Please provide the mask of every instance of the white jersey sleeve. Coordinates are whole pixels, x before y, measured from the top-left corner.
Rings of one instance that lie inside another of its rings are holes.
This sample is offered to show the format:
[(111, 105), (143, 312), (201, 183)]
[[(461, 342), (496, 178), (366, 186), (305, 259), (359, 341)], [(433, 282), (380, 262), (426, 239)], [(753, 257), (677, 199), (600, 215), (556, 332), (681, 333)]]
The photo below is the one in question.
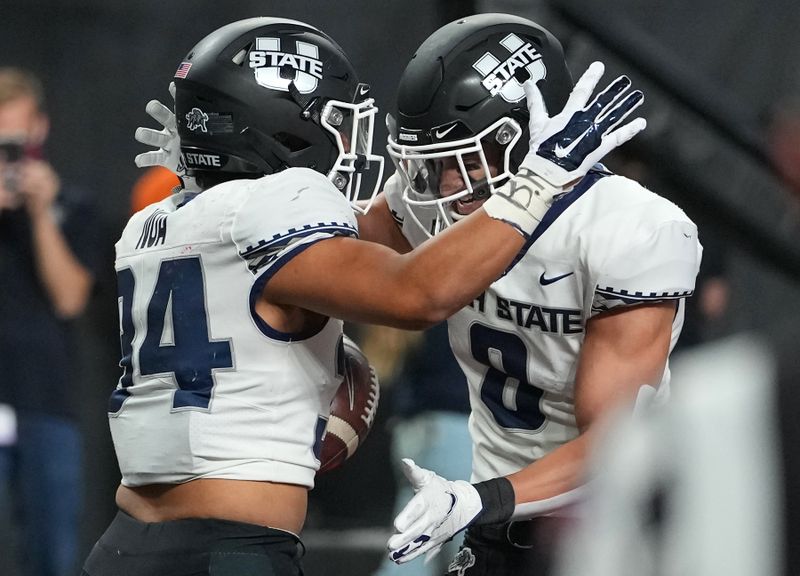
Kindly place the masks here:
[(623, 203), (625, 209), (610, 212), (606, 218), (591, 230), (587, 241), (594, 248), (587, 252), (587, 269), (596, 284), (592, 306), (592, 315), (620, 306), (659, 301), (681, 299), (692, 295), (702, 254), (696, 225), (675, 205), (651, 194), (633, 181), (618, 177), (609, 177), (598, 183), (596, 194), (604, 194), (602, 188), (605, 183), (623, 190), (617, 193), (631, 197), (633, 201)]
[[(330, 181), (323, 175), (309, 169), (297, 169), (282, 172), (269, 179), (254, 180), (253, 188), (236, 211), (231, 230), (232, 239), (240, 254), (248, 263), (249, 269), (255, 273), (272, 275), (296, 255), (318, 241), (336, 236), (358, 237), (356, 217), (349, 203), (342, 194), (332, 193)], [(281, 210), (273, 209), (280, 204)]]

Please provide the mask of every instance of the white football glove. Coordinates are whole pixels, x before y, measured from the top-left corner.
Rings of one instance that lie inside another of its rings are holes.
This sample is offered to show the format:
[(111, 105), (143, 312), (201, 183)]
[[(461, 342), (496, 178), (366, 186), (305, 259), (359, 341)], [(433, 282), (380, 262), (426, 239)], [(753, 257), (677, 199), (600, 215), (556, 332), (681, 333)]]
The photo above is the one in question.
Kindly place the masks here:
[(604, 65), (600, 62), (593, 62), (575, 85), (562, 112), (549, 118), (542, 96), (535, 83), (529, 80), (524, 86), (530, 115), (529, 124), (530, 140), (528, 153), (521, 163), (521, 167), (544, 179), (553, 186), (562, 188), (571, 182), (581, 178), (610, 151), (631, 139), (647, 125), (643, 118), (638, 118), (621, 127), (621, 122), (643, 103), (644, 96), (640, 90), (635, 90), (624, 96), (631, 83), (628, 77), (620, 76), (587, 104), (604, 72)]
[[(180, 152), (180, 140), (177, 130), (175, 114), (172, 110), (157, 100), (150, 100), (146, 106), (145, 111), (164, 128), (159, 130), (143, 127), (137, 127), (135, 134), (135, 138), (138, 142), (158, 149), (138, 154), (135, 158), (136, 167), (162, 166), (174, 173), (181, 179), (184, 189), (195, 192), (199, 190), (193, 177), (187, 176), (186, 167)], [(169, 86), (169, 91), (174, 101), (176, 88), (172, 81)]]
[(524, 85), (529, 113), (529, 150), (521, 163), (519, 172), (493, 194), (483, 205), (489, 216), (511, 223), (525, 235), (531, 235), (557, 195), (569, 190), (572, 183), (578, 181), (609, 152), (629, 140), (646, 127), (646, 121), (639, 117), (623, 126), (619, 126), (643, 101), (643, 93), (637, 90), (624, 94), (630, 86), (630, 80), (625, 76), (620, 76), (588, 103), (604, 71), (604, 64), (595, 61), (576, 83), (562, 111), (551, 118), (548, 114), (541, 93), (535, 82), (528, 80)]
[(428, 552), (426, 563), (438, 553), (442, 545), (470, 524), (482, 510), (481, 497), (473, 485), (465, 481), (448, 481), (434, 472), (417, 466), (411, 459), (402, 459), (403, 471), (415, 491), (415, 495), (395, 519), (394, 526), (396, 533), (388, 541), (389, 556), (395, 563), (402, 564)]

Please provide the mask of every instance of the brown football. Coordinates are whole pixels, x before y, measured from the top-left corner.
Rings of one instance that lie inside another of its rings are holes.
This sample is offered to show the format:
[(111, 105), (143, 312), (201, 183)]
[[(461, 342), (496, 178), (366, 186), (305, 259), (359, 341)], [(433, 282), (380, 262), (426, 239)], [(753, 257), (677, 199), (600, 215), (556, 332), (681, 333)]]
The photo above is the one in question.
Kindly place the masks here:
[(319, 472), (327, 472), (338, 467), (354, 454), (358, 447), (366, 438), (374, 422), (379, 402), (380, 390), (378, 379), (367, 358), (355, 343), (344, 335), (345, 362), (344, 367), (344, 378), (331, 404), (331, 410), (322, 441)]

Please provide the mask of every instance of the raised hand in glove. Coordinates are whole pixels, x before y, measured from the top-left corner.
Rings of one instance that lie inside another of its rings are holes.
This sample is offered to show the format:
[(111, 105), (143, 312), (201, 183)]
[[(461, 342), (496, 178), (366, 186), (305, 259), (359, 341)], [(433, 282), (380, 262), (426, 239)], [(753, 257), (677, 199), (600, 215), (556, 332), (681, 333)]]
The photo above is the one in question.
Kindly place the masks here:
[[(162, 166), (174, 173), (181, 179), (184, 189), (191, 191), (198, 191), (194, 178), (187, 176), (185, 167), (180, 150), (180, 141), (177, 129), (175, 115), (172, 110), (157, 100), (151, 100), (146, 106), (145, 111), (162, 126), (161, 131), (144, 127), (138, 127), (135, 133), (135, 138), (138, 142), (158, 149), (138, 154), (135, 158), (136, 167)], [(171, 81), (169, 91), (174, 101), (176, 88), (175, 83)]]
[(530, 140), (528, 153), (521, 163), (521, 168), (532, 172), (554, 186), (563, 187), (573, 181), (581, 178), (610, 151), (631, 139), (647, 125), (643, 118), (637, 118), (624, 126), (620, 124), (643, 102), (644, 96), (640, 90), (635, 90), (625, 95), (632, 82), (625, 76), (620, 76), (588, 103), (604, 71), (604, 64), (595, 61), (577, 82), (563, 110), (553, 117), (549, 117), (541, 94), (533, 81), (527, 81), (524, 86), (530, 117), (529, 124)]
[(519, 172), (488, 199), (483, 207), (490, 216), (510, 223), (527, 236), (532, 234), (557, 195), (569, 190), (571, 184), (579, 180), (609, 152), (629, 140), (646, 127), (646, 121), (640, 117), (622, 126), (622, 122), (643, 102), (643, 94), (638, 89), (626, 94), (631, 82), (626, 76), (619, 77), (593, 99), (589, 101), (604, 71), (603, 63), (594, 62), (575, 85), (562, 111), (552, 117), (548, 114), (539, 87), (530, 79), (524, 86), (530, 118), (529, 123), (530, 140), (528, 152), (521, 163)]
[(427, 552), (431, 552), (431, 557), (439, 551), (441, 545), (465, 528), (476, 518), (483, 508), (480, 495), (473, 485), (465, 481), (448, 481), (434, 472), (417, 466), (411, 459), (402, 459), (402, 470), (414, 489), (415, 495), (395, 519), (394, 526), (396, 532), (388, 541), (389, 557), (398, 564), (407, 562)]

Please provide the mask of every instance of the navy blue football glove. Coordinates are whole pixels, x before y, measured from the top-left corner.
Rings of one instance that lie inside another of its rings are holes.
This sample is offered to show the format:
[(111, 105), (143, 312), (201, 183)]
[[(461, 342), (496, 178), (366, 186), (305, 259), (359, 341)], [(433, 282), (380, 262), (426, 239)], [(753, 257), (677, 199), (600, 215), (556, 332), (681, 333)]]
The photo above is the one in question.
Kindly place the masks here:
[(619, 77), (589, 103), (592, 94), (604, 71), (603, 63), (594, 62), (575, 85), (562, 111), (551, 117), (548, 113), (541, 93), (535, 82), (529, 80), (523, 85), (530, 115), (529, 124), (530, 140), (528, 152), (521, 163), (519, 171), (484, 203), (483, 208), (490, 217), (512, 224), (526, 238), (532, 234), (551, 206), (555, 197), (567, 191), (610, 151), (631, 139), (647, 125), (643, 118), (638, 118), (622, 126), (622, 122), (643, 102), (643, 93), (638, 90), (625, 94), (630, 85), (630, 80), (624, 76)]
[(623, 126), (622, 122), (643, 102), (644, 96), (639, 89), (625, 94), (632, 82), (625, 76), (620, 76), (589, 102), (592, 95), (604, 71), (604, 64), (595, 61), (577, 82), (563, 110), (551, 118), (548, 114), (541, 93), (531, 80), (524, 84), (530, 115), (530, 140), (529, 151), (520, 166), (543, 179), (553, 186), (562, 188), (571, 182), (581, 178), (609, 152), (632, 138), (646, 126), (644, 118), (637, 118)]

